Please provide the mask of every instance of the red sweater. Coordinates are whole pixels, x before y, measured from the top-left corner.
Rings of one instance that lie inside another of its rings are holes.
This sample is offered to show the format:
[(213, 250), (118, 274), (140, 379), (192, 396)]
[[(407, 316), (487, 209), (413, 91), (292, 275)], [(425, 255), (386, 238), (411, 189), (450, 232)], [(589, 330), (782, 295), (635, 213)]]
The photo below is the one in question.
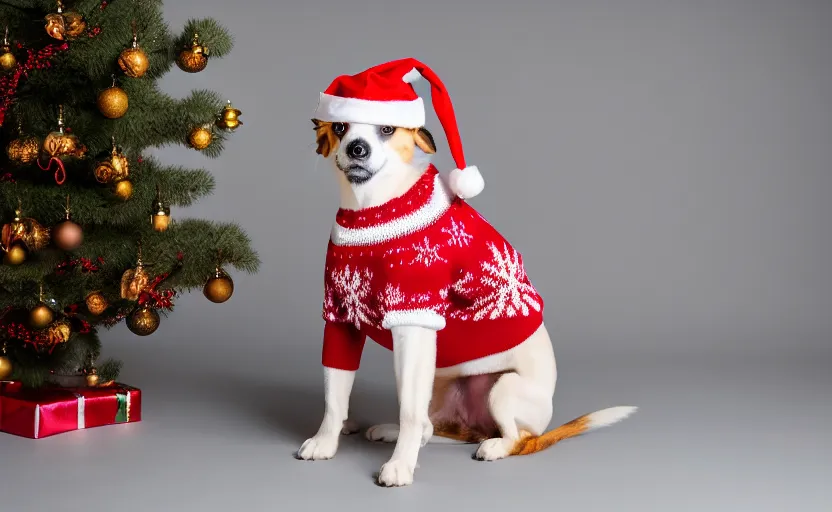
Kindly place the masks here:
[(421, 326), (437, 330), (437, 367), (447, 367), (507, 350), (527, 339), (542, 323), (543, 301), (526, 276), (521, 255), (484, 219), (463, 200), (451, 196), (435, 168), (431, 165), (417, 183), (404, 194), (380, 206), (357, 210), (339, 210), (328, 247), (325, 270), (323, 366), (357, 371), (367, 336), (392, 351), (391, 328), (397, 326)]

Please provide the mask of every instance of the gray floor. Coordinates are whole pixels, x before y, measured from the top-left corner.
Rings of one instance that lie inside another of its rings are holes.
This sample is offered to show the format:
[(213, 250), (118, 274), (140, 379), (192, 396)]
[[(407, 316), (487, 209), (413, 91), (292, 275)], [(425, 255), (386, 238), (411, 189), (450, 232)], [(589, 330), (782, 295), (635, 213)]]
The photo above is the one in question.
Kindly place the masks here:
[[(828, 479), (831, 472), (828, 427), (832, 413), (829, 398), (832, 382), (827, 359), (788, 360), (706, 359), (689, 356), (642, 358), (561, 355), (555, 422), (563, 422), (583, 412), (615, 404), (635, 404), (642, 408), (635, 416), (612, 428), (563, 443), (539, 455), (490, 463), (471, 460), (473, 446), (429, 446), (422, 451), (414, 487), (387, 490), (374, 486), (372, 475), (390, 454), (391, 446), (370, 444), (358, 435), (345, 439), (335, 460), (305, 463), (292, 457), (295, 449), (317, 426), (321, 412), (321, 387), (314, 349), (284, 356), (290, 365), (255, 356), (237, 356), (227, 366), (192, 361), (174, 353), (163, 361), (151, 360), (153, 348), (134, 341), (117, 347), (120, 356), (131, 359), (122, 379), (144, 389), (143, 423), (99, 428), (34, 441), (0, 434), (2, 505), (3, 512), (47, 511), (84, 512), (103, 507), (121, 512), (152, 511), (298, 510), (302, 504), (316, 510), (378, 510), (395, 505), (411, 511), (444, 504), (491, 510), (533, 503), (551, 510), (579, 507), (583, 510), (750, 510), (831, 510)], [(361, 423), (394, 419), (396, 408), (389, 354), (372, 345), (366, 357), (367, 376), (358, 380), (353, 409)]]

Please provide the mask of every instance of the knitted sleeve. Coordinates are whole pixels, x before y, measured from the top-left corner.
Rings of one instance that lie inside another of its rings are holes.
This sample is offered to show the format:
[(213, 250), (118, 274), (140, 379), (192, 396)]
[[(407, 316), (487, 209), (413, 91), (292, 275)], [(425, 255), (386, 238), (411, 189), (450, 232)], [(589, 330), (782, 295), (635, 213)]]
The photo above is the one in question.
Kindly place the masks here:
[(450, 282), (450, 266), (447, 259), (439, 252), (431, 252), (430, 241), (425, 241), (422, 250), (417, 247), (399, 255), (385, 269), (385, 284), (381, 296), (380, 306), (382, 318), (382, 327), (387, 330), (397, 326), (418, 326), (441, 331), (445, 326), (445, 315), (448, 303), (447, 299)]
[(366, 339), (366, 335), (362, 334), (353, 324), (328, 321), (325, 324), (322, 357), (322, 363), (324, 367), (349, 371), (354, 371), (358, 370)]

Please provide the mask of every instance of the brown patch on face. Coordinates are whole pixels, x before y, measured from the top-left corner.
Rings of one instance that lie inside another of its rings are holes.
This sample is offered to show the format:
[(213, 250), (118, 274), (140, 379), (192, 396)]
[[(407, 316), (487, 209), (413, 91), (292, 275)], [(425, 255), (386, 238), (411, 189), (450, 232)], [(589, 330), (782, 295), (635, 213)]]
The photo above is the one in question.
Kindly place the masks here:
[(415, 147), (419, 147), (424, 153), (432, 154), (436, 152), (435, 144), (432, 135), (424, 128), (413, 129), (397, 127), (395, 132), (386, 142), (393, 150), (397, 152), (403, 162), (408, 163), (413, 159)]
[(340, 141), (339, 137), (334, 132), (332, 128), (332, 122), (326, 122), (315, 119), (311, 119), (315, 126), (317, 147), (316, 153), (321, 155), (325, 158), (335, 151)]

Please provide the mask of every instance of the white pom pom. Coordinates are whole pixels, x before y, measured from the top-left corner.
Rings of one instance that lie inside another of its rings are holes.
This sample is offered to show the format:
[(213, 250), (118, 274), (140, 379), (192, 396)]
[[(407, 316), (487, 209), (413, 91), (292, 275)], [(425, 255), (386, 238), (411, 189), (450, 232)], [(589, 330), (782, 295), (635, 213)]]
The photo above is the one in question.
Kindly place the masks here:
[(423, 77), (415, 67), (407, 73), (402, 77), (403, 82), (408, 83), (412, 83), (417, 81)]
[(458, 196), (463, 199), (468, 199), (477, 196), (484, 188), (484, 180), (476, 166), (469, 166), (462, 169), (453, 169), (449, 175), (449, 185), (452, 191)]

